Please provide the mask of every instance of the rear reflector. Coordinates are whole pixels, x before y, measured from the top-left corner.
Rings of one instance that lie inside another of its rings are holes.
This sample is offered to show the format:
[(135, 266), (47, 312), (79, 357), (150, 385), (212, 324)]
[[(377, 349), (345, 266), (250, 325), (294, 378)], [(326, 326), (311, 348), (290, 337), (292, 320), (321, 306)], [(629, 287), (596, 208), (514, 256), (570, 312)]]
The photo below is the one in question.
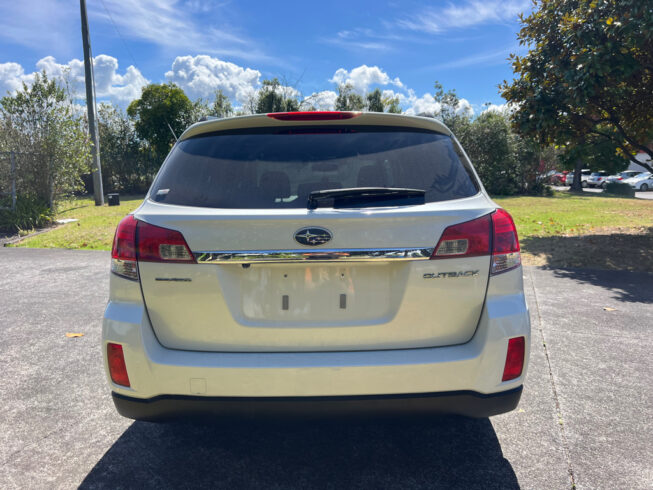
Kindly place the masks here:
[(113, 343), (107, 343), (107, 360), (111, 379), (116, 384), (127, 387), (130, 387), (130, 383), (125, 363), (122, 345)]
[(274, 119), (286, 121), (313, 121), (336, 120), (350, 119), (358, 116), (362, 113), (358, 112), (324, 111), (311, 111), (309, 112), (288, 112), (268, 113), (267, 116)]
[(111, 270), (115, 274), (128, 279), (138, 280), (138, 272), (137, 261), (146, 262), (193, 263), (196, 262), (183, 236), (180, 232), (138, 221), (131, 215), (127, 215), (119, 224), (114, 239), (112, 250), (112, 259)]
[(503, 373), (502, 381), (507, 381), (518, 378), (522, 374), (525, 352), (525, 337), (517, 337), (509, 339), (505, 365)]

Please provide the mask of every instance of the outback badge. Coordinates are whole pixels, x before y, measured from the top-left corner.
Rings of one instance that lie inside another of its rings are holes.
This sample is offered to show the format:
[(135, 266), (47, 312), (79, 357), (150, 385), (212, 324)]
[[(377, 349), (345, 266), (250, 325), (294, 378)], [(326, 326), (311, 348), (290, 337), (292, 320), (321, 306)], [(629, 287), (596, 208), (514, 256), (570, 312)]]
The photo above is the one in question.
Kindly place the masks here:
[(468, 270), (470, 271), (451, 272), (429, 273), (425, 273), (423, 276), (424, 279), (433, 279), (450, 278), (469, 277), (478, 276), (479, 270)]

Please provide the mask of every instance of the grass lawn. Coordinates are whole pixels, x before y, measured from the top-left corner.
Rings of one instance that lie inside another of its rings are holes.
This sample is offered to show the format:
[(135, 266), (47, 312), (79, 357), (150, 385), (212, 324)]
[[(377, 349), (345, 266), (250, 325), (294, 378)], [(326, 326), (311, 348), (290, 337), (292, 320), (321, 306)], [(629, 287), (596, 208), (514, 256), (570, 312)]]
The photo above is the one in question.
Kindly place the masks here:
[(118, 222), (126, 215), (137, 207), (143, 200), (143, 196), (120, 196), (120, 206), (108, 206), (96, 207), (92, 198), (76, 198), (62, 202), (59, 207), (56, 219), (76, 218), (80, 221), (57, 226), (55, 229), (29, 238), (14, 245), (20, 247), (43, 248), (57, 248), (107, 250), (111, 249), (114, 233)]
[[(547, 265), (553, 267), (588, 267), (653, 271), (653, 201), (607, 197), (595, 194), (574, 195), (569, 193), (558, 192), (552, 197), (501, 197), (494, 199), (511, 213), (517, 225), (523, 252), (524, 264)], [(65, 202), (60, 206), (57, 219), (76, 218), (80, 221), (59, 226), (51, 231), (24, 240), (14, 246), (41, 248), (62, 248), (110, 250), (115, 229), (120, 219), (141, 204), (142, 197), (131, 196), (121, 196), (121, 206), (96, 208), (91, 198), (77, 198)]]

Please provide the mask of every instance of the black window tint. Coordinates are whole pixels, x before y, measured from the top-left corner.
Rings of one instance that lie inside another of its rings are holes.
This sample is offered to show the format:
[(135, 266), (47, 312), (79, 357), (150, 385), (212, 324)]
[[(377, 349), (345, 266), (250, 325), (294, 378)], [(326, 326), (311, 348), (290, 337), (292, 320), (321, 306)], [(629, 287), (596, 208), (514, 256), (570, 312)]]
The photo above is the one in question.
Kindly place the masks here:
[(152, 187), (151, 198), (159, 202), (182, 205), (223, 208), (306, 208), (309, 193), (315, 190), (361, 187), (400, 187), (426, 190), (426, 202), (442, 201), (472, 196), (479, 191), (470, 171), (464, 166), (456, 152), (450, 137), (435, 132), (385, 127), (313, 127), (244, 130), (207, 134), (179, 142), (170, 154)]

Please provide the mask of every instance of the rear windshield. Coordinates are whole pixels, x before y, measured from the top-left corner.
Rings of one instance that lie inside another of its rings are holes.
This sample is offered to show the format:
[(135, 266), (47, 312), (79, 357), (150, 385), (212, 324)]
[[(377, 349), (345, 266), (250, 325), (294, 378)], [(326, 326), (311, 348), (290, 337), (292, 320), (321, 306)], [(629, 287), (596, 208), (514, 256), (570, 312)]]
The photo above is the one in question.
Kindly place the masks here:
[(436, 132), (399, 128), (377, 127), (356, 127), (336, 128), (332, 126), (243, 130), (205, 134), (179, 142), (169, 155), (151, 189), (150, 198), (160, 203), (217, 208), (305, 208), (311, 191), (361, 187), (383, 187), (421, 189), (425, 191), (425, 202), (444, 201), (472, 196), (479, 191), (469, 169), (462, 163), (450, 137)]

